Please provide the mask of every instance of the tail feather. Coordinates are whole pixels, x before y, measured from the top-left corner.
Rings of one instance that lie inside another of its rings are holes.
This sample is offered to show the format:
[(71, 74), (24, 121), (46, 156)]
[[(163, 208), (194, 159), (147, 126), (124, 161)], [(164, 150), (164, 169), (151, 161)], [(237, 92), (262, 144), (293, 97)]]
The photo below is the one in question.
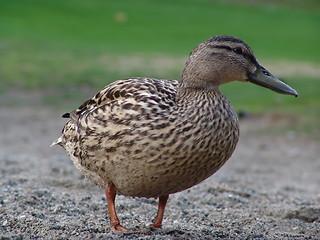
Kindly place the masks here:
[(62, 116), (62, 118), (70, 118), (70, 113), (64, 113)]
[(61, 136), (53, 142), (50, 146), (51, 147), (52, 147), (56, 145), (61, 145), (62, 140), (62, 136)]

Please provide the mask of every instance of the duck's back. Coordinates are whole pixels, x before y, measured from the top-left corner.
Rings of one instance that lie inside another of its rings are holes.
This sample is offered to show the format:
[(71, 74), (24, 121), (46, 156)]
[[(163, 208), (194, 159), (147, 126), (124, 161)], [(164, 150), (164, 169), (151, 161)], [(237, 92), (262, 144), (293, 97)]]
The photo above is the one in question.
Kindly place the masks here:
[(220, 92), (211, 92), (186, 95), (183, 100), (177, 97), (177, 92), (179, 85), (178, 81), (173, 81), (142, 78), (134, 78), (117, 81), (109, 85), (83, 104), (76, 110), (67, 115), (70, 119), (63, 130), (62, 136), (58, 141), (66, 150), (75, 164), (83, 174), (99, 185), (104, 186), (108, 183), (113, 185), (119, 194), (133, 196), (156, 197), (165, 195), (186, 189), (207, 178), (220, 168), (231, 155), (238, 140), (238, 119), (229, 103)]

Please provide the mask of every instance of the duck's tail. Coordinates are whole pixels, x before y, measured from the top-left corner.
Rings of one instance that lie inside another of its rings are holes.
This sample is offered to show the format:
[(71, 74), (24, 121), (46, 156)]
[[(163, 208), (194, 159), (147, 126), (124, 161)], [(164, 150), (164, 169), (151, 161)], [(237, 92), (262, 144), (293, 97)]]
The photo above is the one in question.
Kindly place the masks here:
[(55, 146), (56, 145), (60, 145), (61, 147), (62, 140), (62, 136), (61, 136), (53, 142), (50, 146), (51, 147)]
[[(63, 135), (61, 136), (53, 142), (50, 146), (51, 147), (56, 146), (54, 145), (58, 145), (62, 146), (62, 141)], [(70, 113), (66, 113), (62, 115), (62, 118), (70, 118), (71, 116), (71, 114)], [(65, 128), (64, 126), (64, 129), (61, 131), (63, 132)]]

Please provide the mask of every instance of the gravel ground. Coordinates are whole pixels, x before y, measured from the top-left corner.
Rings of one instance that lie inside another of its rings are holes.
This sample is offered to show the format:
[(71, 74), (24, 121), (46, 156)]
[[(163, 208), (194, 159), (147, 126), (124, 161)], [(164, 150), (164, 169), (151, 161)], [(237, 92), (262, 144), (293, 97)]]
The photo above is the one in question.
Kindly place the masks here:
[(135, 230), (124, 233), (113, 232), (109, 226), (104, 191), (82, 177), (60, 147), (50, 148), (50, 144), (59, 134), (65, 120), (59, 118), (61, 112), (40, 106), (41, 107), (30, 107), (0, 108), (0, 122), (1, 126), (0, 149), (0, 239), (181, 239), (320, 239), (320, 153), (319, 142), (289, 132), (283, 136), (267, 134), (262, 134), (261, 128), (272, 127), (273, 123), (262, 118), (249, 118), (241, 121), (241, 138), (235, 153), (226, 165), (217, 173), (202, 183), (186, 191), (171, 195), (168, 203), (162, 230), (152, 229), (149, 225), (156, 213), (158, 202), (154, 199), (136, 198), (117, 196), (117, 209), (123, 225)]

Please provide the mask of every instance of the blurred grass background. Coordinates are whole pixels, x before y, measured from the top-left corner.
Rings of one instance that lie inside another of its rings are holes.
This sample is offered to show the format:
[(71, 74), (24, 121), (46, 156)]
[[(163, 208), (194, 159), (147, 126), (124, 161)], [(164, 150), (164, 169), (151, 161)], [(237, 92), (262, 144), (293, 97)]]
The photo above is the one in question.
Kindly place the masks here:
[[(1, 105), (18, 105), (36, 101), (46, 104), (74, 108), (109, 82), (126, 77), (141, 76), (171, 79), (179, 79), (185, 61), (190, 51), (201, 42), (216, 34), (226, 34), (240, 37), (249, 44), (262, 64), (284, 62), (290, 67), (284, 72), (279, 65), (277, 75), (298, 91), (300, 95), (298, 99), (277, 94), (267, 90), (250, 84), (234, 83), (226, 85), (222, 89), (234, 106), (237, 111), (247, 111), (257, 114), (268, 113), (286, 115), (290, 120), (284, 129), (295, 129), (313, 136), (320, 136), (320, 78), (318, 69), (320, 65), (320, 0), (314, 0), (242, 1), (186, 0), (110, 0), (106, 1), (100, 0), (14, 0), (10, 1), (0, 0), (0, 95)], [(302, 69), (301, 66), (311, 66), (311, 70)]]

